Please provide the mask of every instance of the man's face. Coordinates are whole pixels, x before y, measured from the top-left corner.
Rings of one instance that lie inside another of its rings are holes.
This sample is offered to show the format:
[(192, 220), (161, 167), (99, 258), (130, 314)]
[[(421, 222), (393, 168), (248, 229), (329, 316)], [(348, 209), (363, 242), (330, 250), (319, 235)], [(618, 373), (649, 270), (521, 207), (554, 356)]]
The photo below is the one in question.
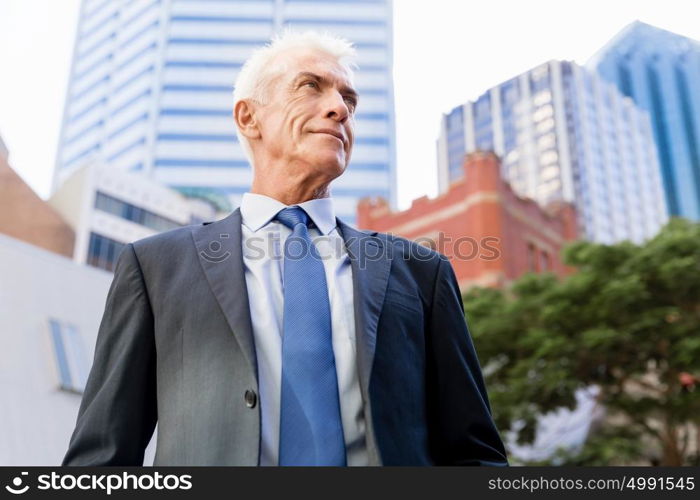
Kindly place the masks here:
[(315, 49), (289, 51), (279, 55), (277, 60), (283, 57), (287, 65), (287, 71), (271, 80), (268, 90), (267, 104), (258, 108), (257, 116), (261, 134), (261, 145), (268, 157), (293, 169), (290, 173), (320, 175), (331, 180), (342, 174), (349, 163), (354, 140), (354, 114), (358, 96), (353, 88), (349, 72), (336, 62), (333, 57)]

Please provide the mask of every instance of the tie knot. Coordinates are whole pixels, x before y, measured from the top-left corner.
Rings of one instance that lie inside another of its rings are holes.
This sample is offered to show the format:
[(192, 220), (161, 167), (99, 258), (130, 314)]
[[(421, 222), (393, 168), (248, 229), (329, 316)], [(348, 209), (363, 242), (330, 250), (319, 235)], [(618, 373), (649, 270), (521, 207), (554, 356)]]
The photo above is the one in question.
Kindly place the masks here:
[(292, 206), (282, 210), (277, 214), (275, 218), (287, 227), (292, 230), (299, 224), (303, 224), (308, 227), (309, 223), (309, 217), (303, 209), (297, 206)]

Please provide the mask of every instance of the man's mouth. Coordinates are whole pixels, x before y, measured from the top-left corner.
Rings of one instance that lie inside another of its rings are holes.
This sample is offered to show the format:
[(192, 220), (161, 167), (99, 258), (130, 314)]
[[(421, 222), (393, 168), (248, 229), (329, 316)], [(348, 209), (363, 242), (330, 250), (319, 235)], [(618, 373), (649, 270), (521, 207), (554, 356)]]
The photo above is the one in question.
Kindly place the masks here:
[(336, 131), (328, 129), (320, 129), (322, 130), (318, 130), (314, 133), (320, 133), (325, 135), (329, 135), (337, 139), (344, 145), (345, 141), (342, 134)]

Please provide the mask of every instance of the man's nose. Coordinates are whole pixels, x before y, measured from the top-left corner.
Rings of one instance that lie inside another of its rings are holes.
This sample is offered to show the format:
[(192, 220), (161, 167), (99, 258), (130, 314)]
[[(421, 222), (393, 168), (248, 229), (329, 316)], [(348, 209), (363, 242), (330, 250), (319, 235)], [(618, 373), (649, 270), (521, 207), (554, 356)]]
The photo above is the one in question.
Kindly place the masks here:
[(348, 106), (343, 97), (339, 92), (334, 90), (329, 92), (330, 96), (326, 97), (326, 117), (331, 118), (342, 123), (348, 119), (350, 113)]

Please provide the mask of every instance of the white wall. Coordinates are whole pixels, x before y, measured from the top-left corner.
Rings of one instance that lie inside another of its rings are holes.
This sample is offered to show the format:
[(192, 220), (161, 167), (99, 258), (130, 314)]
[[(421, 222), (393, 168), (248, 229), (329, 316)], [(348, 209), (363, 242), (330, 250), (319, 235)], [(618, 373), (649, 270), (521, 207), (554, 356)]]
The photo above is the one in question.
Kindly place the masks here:
[[(95, 340), (113, 274), (92, 267), (79, 265), (67, 258), (0, 234), (0, 399), (2, 403), (0, 414), (0, 465), (59, 465), (64, 455), (75, 424), (81, 395), (59, 389), (59, 374), (49, 324), (49, 317), (72, 324), (77, 327), (88, 369), (93, 359)], [(145, 463), (152, 463), (152, 449)]]

